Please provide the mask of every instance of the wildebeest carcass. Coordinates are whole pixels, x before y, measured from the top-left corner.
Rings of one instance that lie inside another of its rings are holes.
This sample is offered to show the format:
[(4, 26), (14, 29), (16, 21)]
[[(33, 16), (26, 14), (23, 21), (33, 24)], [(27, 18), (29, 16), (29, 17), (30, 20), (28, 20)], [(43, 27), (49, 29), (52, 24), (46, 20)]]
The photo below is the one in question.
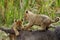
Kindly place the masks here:
[(56, 26), (55, 31), (54, 31), (58, 39), (59, 40), (60, 40), (60, 26)]
[[(7, 33), (11, 34), (15, 36), (15, 39), (13, 39), (14, 40), (57, 40), (57, 38), (55, 34), (55, 33), (49, 30), (42, 31), (38, 30), (34, 31), (30, 31), (24, 30), (26, 31), (22, 30), (18, 30), (20, 33), (20, 35), (16, 36), (14, 30), (12, 29), (8, 29), (0, 28), (0, 30), (1, 30)], [(13, 40), (10, 38), (12, 37), (10, 36), (9, 35), (10, 39), (11, 40)]]

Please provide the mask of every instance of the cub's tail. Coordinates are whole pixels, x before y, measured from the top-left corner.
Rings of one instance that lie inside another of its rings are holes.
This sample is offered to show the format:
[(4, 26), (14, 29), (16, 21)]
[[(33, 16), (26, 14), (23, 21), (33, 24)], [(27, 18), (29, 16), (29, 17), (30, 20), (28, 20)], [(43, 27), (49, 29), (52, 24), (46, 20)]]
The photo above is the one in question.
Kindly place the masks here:
[(56, 17), (55, 20), (51, 20), (51, 23), (55, 23), (59, 21), (60, 19), (59, 17)]

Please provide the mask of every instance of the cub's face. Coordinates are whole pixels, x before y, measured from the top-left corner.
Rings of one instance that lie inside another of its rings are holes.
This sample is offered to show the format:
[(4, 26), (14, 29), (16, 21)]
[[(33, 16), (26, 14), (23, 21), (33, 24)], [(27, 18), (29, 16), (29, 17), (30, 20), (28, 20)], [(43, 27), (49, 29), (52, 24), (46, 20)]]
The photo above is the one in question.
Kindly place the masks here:
[(20, 20), (15, 20), (14, 22), (16, 26), (22, 26), (22, 21)]
[(24, 17), (24, 21), (29, 21), (34, 14), (30, 11), (25, 11)]
[(16, 23), (17, 26), (21, 26), (22, 25), (22, 21), (18, 20)]
[(29, 14), (27, 10), (24, 15), (24, 21), (28, 20), (28, 14)]

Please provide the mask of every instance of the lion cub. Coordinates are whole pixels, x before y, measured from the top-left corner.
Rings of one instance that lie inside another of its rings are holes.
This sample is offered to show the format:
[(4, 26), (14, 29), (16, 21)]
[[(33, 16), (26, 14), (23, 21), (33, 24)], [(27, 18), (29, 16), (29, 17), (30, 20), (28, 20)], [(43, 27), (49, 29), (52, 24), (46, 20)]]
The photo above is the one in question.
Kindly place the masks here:
[(18, 30), (22, 30), (23, 28), (22, 21), (20, 20), (14, 20), (14, 22), (12, 26), (13, 30), (14, 30), (16, 35), (20, 35), (19, 34)]
[(59, 20), (58, 16), (57, 18), (54, 19), (56, 20), (53, 20), (49, 17), (47, 15), (35, 14), (30, 11), (26, 11), (24, 15), (24, 21), (28, 21), (28, 23), (25, 28), (25, 30), (27, 30), (34, 25), (37, 25), (41, 27), (42, 29), (40, 30), (46, 30), (46, 28), (48, 28), (50, 24), (60, 21)]

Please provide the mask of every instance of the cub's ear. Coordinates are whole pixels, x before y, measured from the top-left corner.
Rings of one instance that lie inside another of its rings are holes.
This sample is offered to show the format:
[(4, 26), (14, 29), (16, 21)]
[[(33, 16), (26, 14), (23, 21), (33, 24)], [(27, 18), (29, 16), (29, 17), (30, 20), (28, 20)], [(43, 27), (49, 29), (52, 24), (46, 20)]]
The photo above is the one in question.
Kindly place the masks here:
[(23, 21), (23, 19), (20, 20)]
[(17, 22), (16, 18), (15, 20), (14, 18), (14, 22)]
[(28, 11), (25, 12), (28, 13)]

